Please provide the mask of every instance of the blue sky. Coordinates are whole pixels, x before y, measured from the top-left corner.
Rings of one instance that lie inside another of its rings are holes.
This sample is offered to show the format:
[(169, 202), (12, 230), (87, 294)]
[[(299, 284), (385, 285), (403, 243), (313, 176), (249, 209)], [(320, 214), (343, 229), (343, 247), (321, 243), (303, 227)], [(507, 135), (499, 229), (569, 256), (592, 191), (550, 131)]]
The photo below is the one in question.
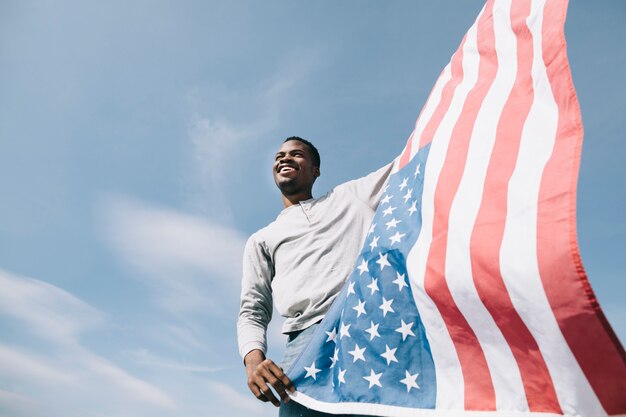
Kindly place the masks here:
[[(377, 169), (399, 153), (430, 90), (480, 8), (482, 1), (245, 1), (25, 2), (6, 0), (0, 4), (0, 392), (0, 414), (10, 416), (273, 416), (276, 410), (249, 395), (235, 340), (241, 251), (247, 236), (273, 219), (282, 206), (270, 174), (271, 159), (282, 138), (298, 134), (316, 143), (322, 154), (322, 175), (314, 190), (318, 197), (334, 185)], [(570, 63), (582, 109), (585, 137), (578, 190), (578, 225), (581, 253), (594, 290), (621, 339), (626, 340), (626, 256), (626, 186), (623, 103), (626, 96), (623, 68), (626, 64), (626, 5), (623, 0), (571, 1), (566, 31)], [(284, 341), (275, 323), (270, 330), (270, 353), (279, 359)]]

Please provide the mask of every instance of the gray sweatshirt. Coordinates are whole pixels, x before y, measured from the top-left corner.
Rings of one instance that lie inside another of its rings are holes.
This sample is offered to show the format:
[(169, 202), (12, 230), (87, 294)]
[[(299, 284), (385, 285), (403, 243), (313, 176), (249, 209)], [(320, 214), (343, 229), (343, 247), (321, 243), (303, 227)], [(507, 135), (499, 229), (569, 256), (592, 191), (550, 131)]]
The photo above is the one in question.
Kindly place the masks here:
[(275, 221), (253, 234), (248, 240), (244, 251), (241, 302), (237, 328), (239, 349), (242, 358), (254, 348), (266, 352), (266, 329), (271, 318), (274, 301), (277, 311), (286, 319), (282, 329), (284, 333), (301, 330), (321, 320), (342, 288), (344, 282), (352, 271), (392, 168), (392, 163), (364, 177), (339, 185), (321, 198), (306, 200), (282, 210)]

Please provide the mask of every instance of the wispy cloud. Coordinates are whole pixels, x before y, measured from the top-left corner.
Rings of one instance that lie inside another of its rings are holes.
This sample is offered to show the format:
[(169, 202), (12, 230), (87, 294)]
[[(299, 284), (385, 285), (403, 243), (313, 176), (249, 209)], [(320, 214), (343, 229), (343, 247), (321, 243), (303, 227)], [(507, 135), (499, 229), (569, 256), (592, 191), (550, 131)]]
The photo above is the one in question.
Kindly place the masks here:
[[(12, 382), (11, 387), (19, 387), (18, 391), (7, 390), (7, 386), (0, 397), (0, 401), (9, 409), (15, 410), (17, 415), (43, 415), (45, 410), (75, 410), (76, 416), (88, 414), (92, 411), (108, 410), (114, 414), (125, 409), (175, 409), (175, 402), (166, 392), (130, 373), (118, 365), (85, 347), (80, 339), (83, 334), (100, 330), (106, 315), (63, 289), (30, 277), (24, 277), (0, 270), (0, 286), (4, 289), (0, 294), (0, 325), (5, 326), (17, 318), (22, 325), (18, 327), (13, 326), (10, 334), (4, 334), (15, 341), (11, 344), (0, 344), (0, 380)], [(33, 414), (33, 409), (40, 410)]]
[(76, 343), (78, 334), (99, 324), (103, 318), (103, 314), (94, 308), (62, 289), (42, 281), (26, 277), (19, 276), (0, 270), (0, 313), (9, 315), (21, 321), (32, 332), (40, 336), (57, 343)]
[(72, 383), (76, 381), (76, 377), (67, 370), (62, 371), (49, 364), (49, 357), (39, 357), (33, 354), (27, 354), (21, 349), (4, 345), (0, 345), (0, 363), (1, 373), (12, 380), (33, 381), (38, 381), (39, 383), (56, 384)]
[(206, 349), (206, 345), (202, 341), (199, 335), (191, 328), (179, 325), (163, 323), (159, 328), (158, 335), (154, 335), (158, 339), (165, 344), (176, 348), (177, 350), (189, 353), (193, 351), (202, 351)]
[[(116, 384), (113, 391), (118, 391), (126, 393), (121, 398), (127, 397), (127, 401), (140, 401), (160, 408), (171, 409), (176, 409), (175, 403), (171, 396), (162, 390), (147, 382), (131, 375), (123, 369), (115, 365), (109, 361), (90, 352), (83, 352), (83, 357), (85, 368), (93, 372), (92, 378), (95, 379), (95, 384), (103, 380)], [(102, 392), (112, 391), (106, 389)]]
[(269, 409), (266, 404), (261, 403), (251, 395), (247, 395), (243, 394), (226, 384), (215, 381), (208, 381), (208, 387), (214, 397), (219, 399), (219, 401), (233, 413), (244, 412), (248, 415), (263, 415), (260, 413), (270, 411), (269, 415), (275, 415), (277, 411)]
[[(121, 417), (189, 415), (226, 415), (237, 417), (273, 415), (275, 410), (259, 402), (246, 392), (242, 368), (233, 377), (232, 365), (212, 367), (206, 365), (206, 360), (220, 358), (216, 353), (201, 350), (206, 334), (197, 335), (187, 327), (165, 322), (163, 326), (170, 338), (183, 338), (182, 344), (187, 345), (188, 353), (184, 355), (163, 355), (159, 346), (151, 348), (148, 340), (143, 340), (143, 347), (136, 349), (124, 349), (124, 343), (118, 343), (108, 355), (90, 349), (83, 340), (84, 336), (96, 333), (101, 337), (120, 329), (110, 325), (112, 313), (105, 314), (67, 291), (48, 283), (0, 270), (0, 285), (8, 291), (2, 293), (0, 316), (0, 327), (5, 328), (17, 318), (22, 326), (11, 326), (10, 343), (0, 343), (0, 381), (7, 381), (0, 386), (0, 408), (16, 417), (52, 415), (63, 415), (67, 417), (98, 416), (114, 416)], [(240, 381), (241, 387), (237, 390), (227, 382)], [(111, 333), (118, 341), (122, 340), (119, 334)], [(170, 259), (162, 261), (167, 264), (174, 261)]]
[(229, 302), (238, 298), (242, 253), (246, 238), (240, 232), (200, 217), (161, 207), (125, 197), (107, 196), (102, 205), (103, 232), (111, 247), (124, 263), (140, 274), (135, 274), (154, 290), (159, 304), (169, 312), (177, 314), (191, 314), (221, 307), (225, 293)]
[(245, 173), (241, 166), (242, 156), (254, 141), (262, 140), (280, 127), (283, 115), (292, 102), (296, 101), (299, 89), (306, 85), (311, 74), (319, 65), (321, 52), (313, 49), (308, 51), (298, 51), (293, 54), (298, 56), (286, 56), (284, 62), (269, 80), (262, 80), (256, 85), (243, 91), (224, 88), (217, 93), (203, 95), (195, 88), (186, 95), (191, 111), (189, 130), (189, 158), (191, 162), (188, 176), (191, 180), (189, 196), (191, 206), (220, 220), (231, 221), (228, 197), (223, 187), (227, 184), (232, 187), (234, 172), (239, 171)]
[(40, 407), (35, 400), (25, 395), (18, 393), (0, 389), (0, 408), (7, 416), (20, 417), (25, 416), (31, 417), (36, 415), (36, 410)]
[(200, 365), (188, 363), (182, 363), (174, 361), (170, 359), (159, 356), (152, 353), (146, 349), (140, 349), (142, 350), (129, 351), (125, 354), (134, 361), (140, 364), (155, 367), (163, 368), (176, 371), (199, 373), (214, 373), (223, 370), (225, 367), (208, 367)]

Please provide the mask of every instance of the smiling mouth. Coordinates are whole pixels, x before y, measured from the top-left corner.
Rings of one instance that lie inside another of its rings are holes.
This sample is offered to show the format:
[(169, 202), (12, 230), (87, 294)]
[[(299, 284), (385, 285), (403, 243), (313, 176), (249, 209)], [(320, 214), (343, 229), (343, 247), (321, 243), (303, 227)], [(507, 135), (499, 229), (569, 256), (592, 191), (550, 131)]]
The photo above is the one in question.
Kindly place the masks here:
[(282, 165), (284, 166), (279, 167), (277, 171), (279, 173), (283, 173), (287, 172), (296, 171), (296, 167), (291, 166), (287, 165)]

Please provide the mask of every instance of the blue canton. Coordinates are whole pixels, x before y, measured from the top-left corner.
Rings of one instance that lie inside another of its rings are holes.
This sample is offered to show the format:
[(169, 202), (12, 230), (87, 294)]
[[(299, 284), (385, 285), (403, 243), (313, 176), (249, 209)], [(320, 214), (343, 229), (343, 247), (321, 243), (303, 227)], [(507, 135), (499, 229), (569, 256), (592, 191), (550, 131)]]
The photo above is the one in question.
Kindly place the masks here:
[(421, 199), (423, 188), (423, 175), (430, 145), (421, 149), (411, 162), (391, 176), (353, 271), (341, 293), (320, 325), (311, 343), (303, 352), (288, 373), (299, 391), (317, 400), (331, 403), (344, 402), (373, 403), (416, 408), (434, 408), (436, 396), (436, 376), (431, 352), (409, 282), (405, 260), (418, 238), (421, 228)]

